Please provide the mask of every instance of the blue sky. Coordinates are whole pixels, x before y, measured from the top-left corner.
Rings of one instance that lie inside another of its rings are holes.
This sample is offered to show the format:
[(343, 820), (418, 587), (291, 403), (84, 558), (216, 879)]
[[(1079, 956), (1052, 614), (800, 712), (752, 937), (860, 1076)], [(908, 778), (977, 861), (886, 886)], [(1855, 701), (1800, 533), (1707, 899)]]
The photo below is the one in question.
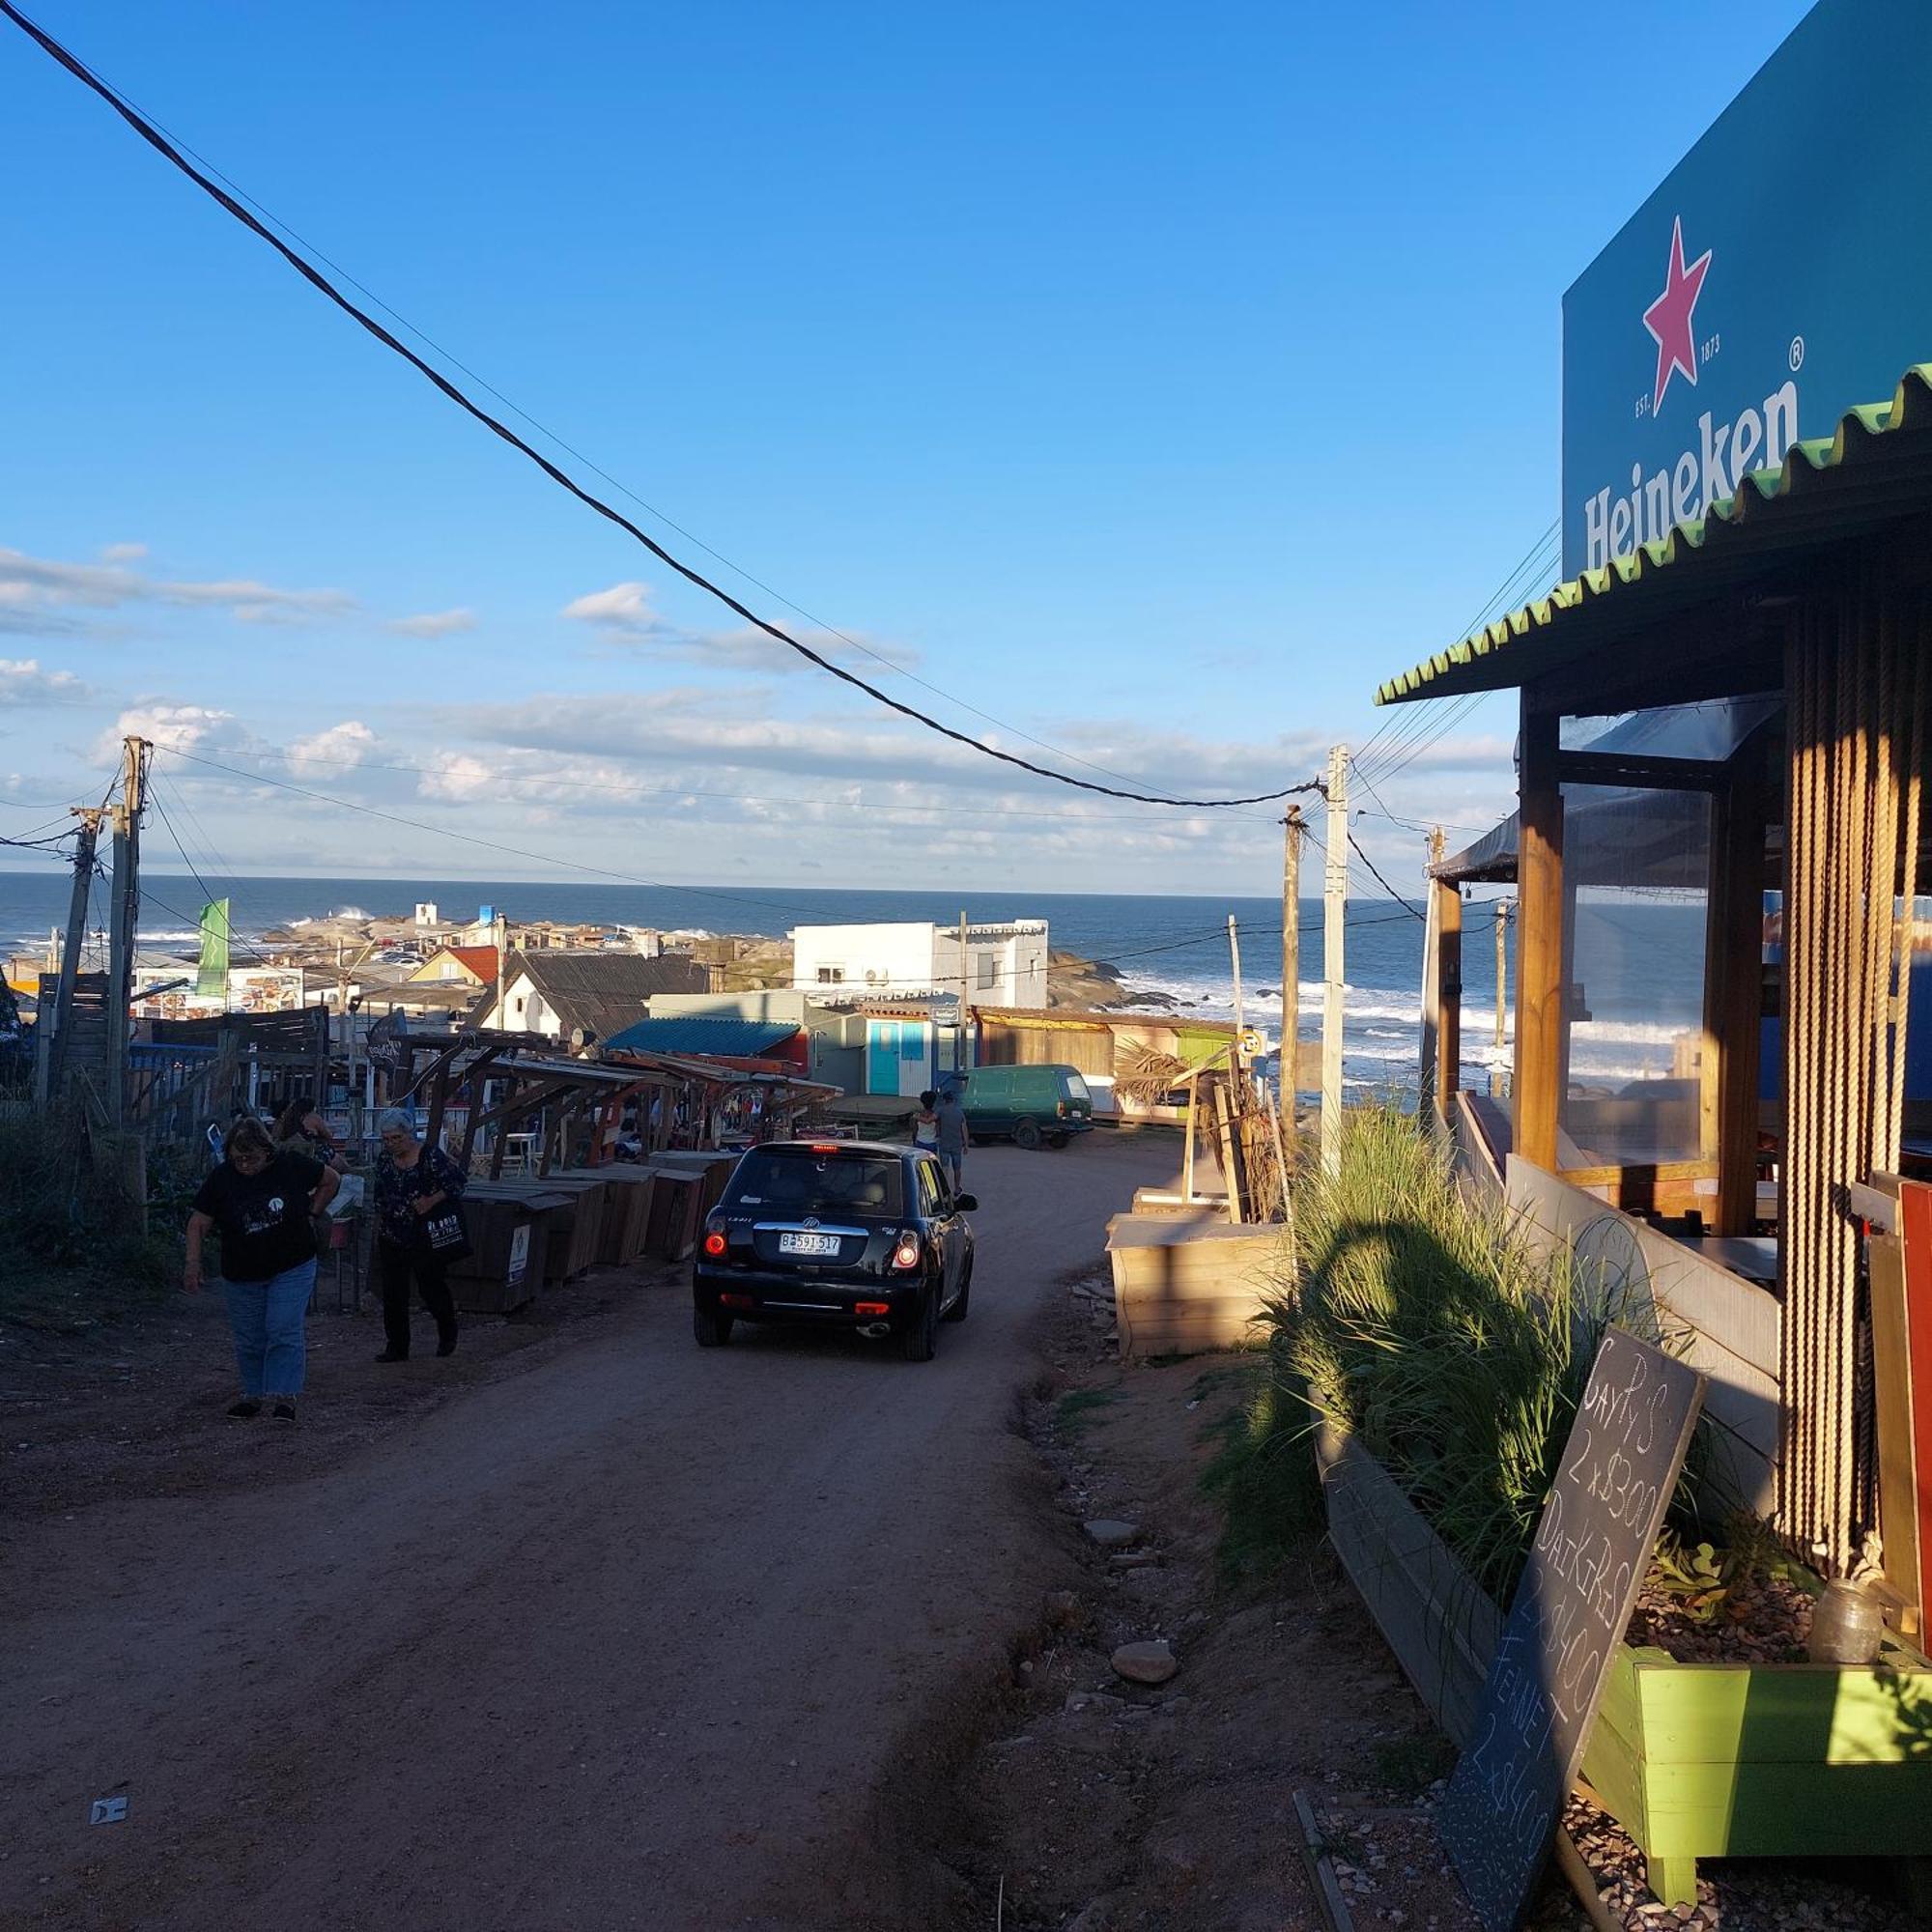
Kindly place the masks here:
[[(41, 0), (35, 17), (292, 227), (629, 488), (804, 608), (952, 695), (855, 658), (896, 694), (1023, 752), (1022, 732), (1161, 789), (1253, 791), (1313, 776), (1329, 742), (1369, 737), (1374, 683), (1456, 637), (1555, 516), (1560, 293), (1805, 11), (1793, 0), (1634, 1), (1607, 11), (1525, 5), (892, 7), (343, 4), (325, 9)], [(1169, 813), (1065, 792), (948, 750), (774, 652), (480, 431), (323, 301), (10, 26), (0, 26), (1, 390), (8, 454), (0, 478), (0, 835), (103, 785), (118, 730), (434, 825), (659, 878), (1123, 891), (1265, 891), (1279, 860), (1271, 817)], [(247, 782), (168, 753), (156, 767), (237, 870), (504, 875), (503, 857)], [(1495, 699), (1377, 789), (1393, 813), (1472, 825), (1507, 808), (1511, 714)], [(1383, 867), (1415, 877), (1416, 836), (1378, 817), (1360, 835)], [(748, 603), (823, 635), (726, 572)]]

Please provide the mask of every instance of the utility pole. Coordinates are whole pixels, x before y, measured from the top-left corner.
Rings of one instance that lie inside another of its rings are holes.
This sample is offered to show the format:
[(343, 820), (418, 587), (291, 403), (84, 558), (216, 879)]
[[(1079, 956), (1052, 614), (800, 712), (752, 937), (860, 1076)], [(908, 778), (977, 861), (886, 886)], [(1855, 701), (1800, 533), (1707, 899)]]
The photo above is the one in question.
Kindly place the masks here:
[(74, 984), (85, 938), (91, 882), (102, 812), (97, 809), (76, 808), (77, 839), (73, 860), (73, 877), (68, 924), (58, 962), (57, 989), (52, 1019), (43, 1011), (37, 1025), (47, 1037), (46, 1051), (39, 1057), (44, 1075), (39, 1099), (43, 1104), (60, 1094), (71, 1027)]
[(1500, 1050), (1505, 1044), (1507, 1000), (1506, 995), (1507, 975), (1506, 931), (1513, 908), (1508, 898), (1496, 901), (1494, 916), (1495, 993), (1494, 1044)]
[(967, 913), (961, 908), (958, 928), (958, 943), (960, 965), (960, 999), (958, 1010), (958, 1024), (953, 1044), (953, 1070), (955, 1074), (964, 1073), (965, 1034), (971, 977), (969, 959), (969, 930)]
[(1427, 897), (1421, 1010), (1418, 1115), (1425, 1124), (1437, 1115), (1437, 1076), (1442, 1020), (1442, 957), (1441, 905), (1433, 867), (1443, 858), (1446, 840), (1439, 825), (1428, 835), (1425, 887)]
[(1294, 1096), (1297, 1081), (1299, 996), (1299, 884), (1302, 837), (1305, 829), (1299, 806), (1290, 805), (1285, 820), (1282, 923), (1282, 999), (1280, 1100), (1290, 1124), (1294, 1120)]
[(109, 1063), (105, 1099), (110, 1123), (120, 1125), (126, 1113), (132, 989), (140, 902), (139, 870), (139, 834), (143, 815), (148, 742), (136, 736), (125, 737), (121, 802), (114, 810), (112, 820), (113, 879), (107, 1003)]
[(1230, 1068), (1236, 1094), (1244, 1094), (1245, 1059), (1243, 1037), (1245, 1031), (1243, 990), (1236, 917), (1231, 913), (1227, 919), (1233, 977), (1233, 1012), (1235, 1039), (1230, 1058)]
[(1325, 1174), (1338, 1175), (1341, 1161), (1345, 1006), (1345, 918), (1347, 901), (1349, 819), (1347, 791), (1348, 749), (1340, 744), (1331, 749), (1327, 785), (1327, 825), (1324, 877), (1324, 992), (1321, 1127), (1321, 1156)]

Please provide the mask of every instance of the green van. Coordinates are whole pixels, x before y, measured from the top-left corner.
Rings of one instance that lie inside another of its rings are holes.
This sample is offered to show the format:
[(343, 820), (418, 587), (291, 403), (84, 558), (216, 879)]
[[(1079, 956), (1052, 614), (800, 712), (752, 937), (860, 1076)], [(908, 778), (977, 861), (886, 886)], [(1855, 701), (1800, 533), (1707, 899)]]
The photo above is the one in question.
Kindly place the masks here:
[(1071, 1135), (1092, 1130), (1093, 1097), (1079, 1070), (1068, 1065), (982, 1065), (948, 1082), (960, 1092), (969, 1131), (975, 1141), (1009, 1139), (1022, 1148), (1036, 1149), (1043, 1142), (1055, 1148), (1065, 1147)]

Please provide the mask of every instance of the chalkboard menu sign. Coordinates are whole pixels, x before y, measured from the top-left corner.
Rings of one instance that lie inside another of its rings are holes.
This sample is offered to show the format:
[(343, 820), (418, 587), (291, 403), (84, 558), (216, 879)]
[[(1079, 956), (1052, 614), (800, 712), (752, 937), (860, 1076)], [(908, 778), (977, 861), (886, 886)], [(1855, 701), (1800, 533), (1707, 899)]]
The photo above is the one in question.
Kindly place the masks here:
[(1704, 1378), (1663, 1352), (1619, 1330), (1609, 1330), (1600, 1348), (1486, 1683), (1473, 1730), (1437, 1813), (1441, 1835), (1486, 1932), (1515, 1932), (1549, 1850), (1560, 1812), (1575, 1779), (1608, 1670), (1645, 1575), (1703, 1398)]

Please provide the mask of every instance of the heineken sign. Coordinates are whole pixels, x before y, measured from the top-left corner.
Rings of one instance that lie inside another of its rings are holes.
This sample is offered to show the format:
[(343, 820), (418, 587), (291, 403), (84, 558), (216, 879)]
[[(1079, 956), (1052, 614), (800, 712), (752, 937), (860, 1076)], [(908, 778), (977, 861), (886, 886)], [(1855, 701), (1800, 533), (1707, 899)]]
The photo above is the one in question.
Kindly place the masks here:
[(1564, 576), (1602, 567), (1733, 495), (1747, 472), (1780, 464), (1794, 440), (1827, 435), (1853, 406), (1888, 399), (1909, 364), (1932, 359), (1932, 249), (1922, 240), (1922, 198), (1932, 184), (1932, 123), (1906, 78), (1932, 71), (1932, 5), (1926, 0), (1822, 0), (1564, 297), (1563, 314), (1562, 542)]

